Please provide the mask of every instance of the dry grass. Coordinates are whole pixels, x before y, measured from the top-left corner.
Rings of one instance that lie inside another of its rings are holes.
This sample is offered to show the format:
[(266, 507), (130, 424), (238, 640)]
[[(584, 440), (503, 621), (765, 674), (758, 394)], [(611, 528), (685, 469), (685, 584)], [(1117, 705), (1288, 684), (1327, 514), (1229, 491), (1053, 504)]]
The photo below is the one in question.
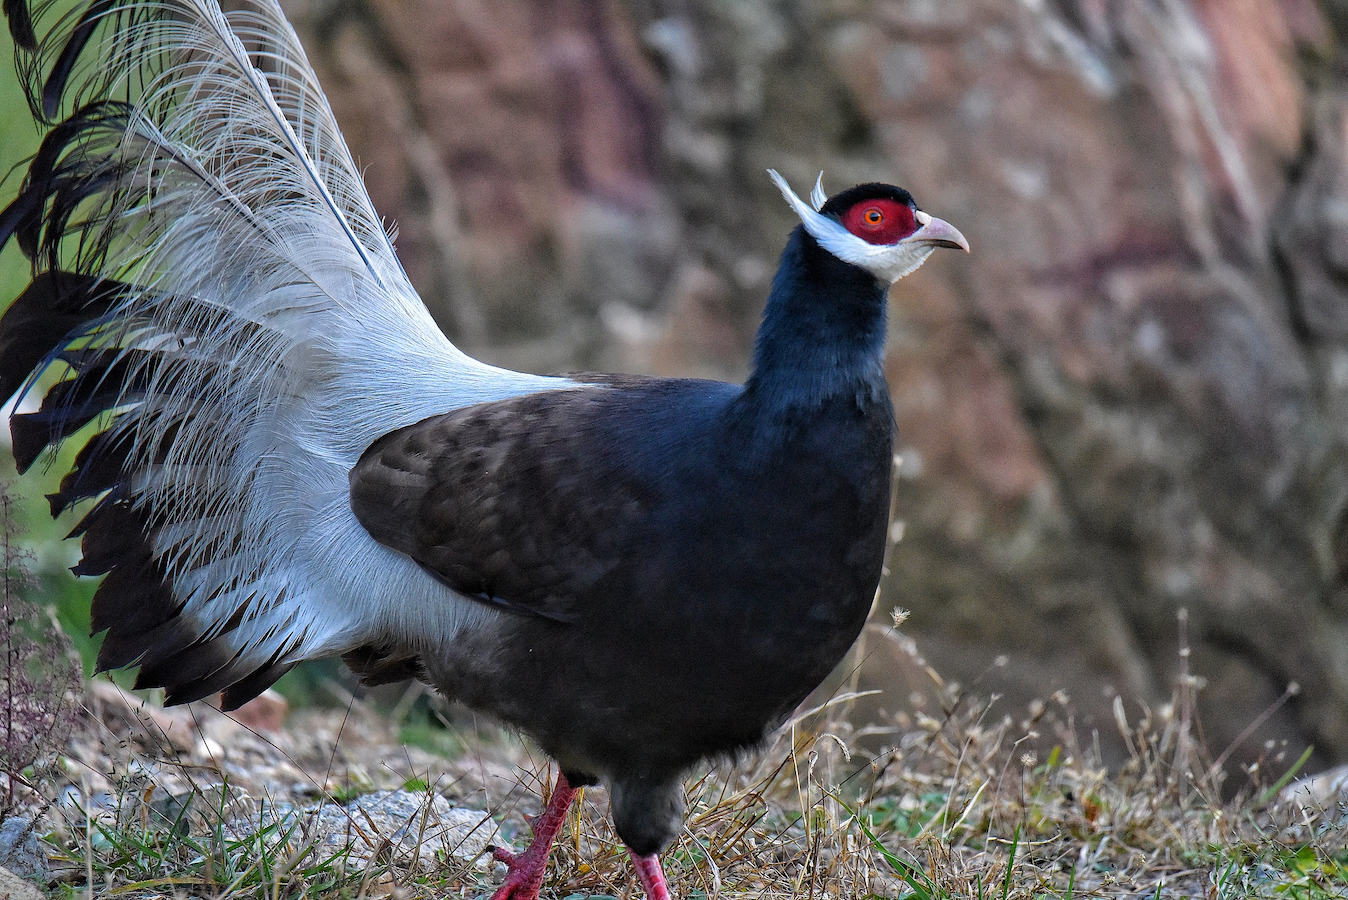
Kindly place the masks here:
[[(960, 693), (930, 673), (943, 698), (941, 707), (867, 729), (867, 743), (883, 736), (889, 748), (869, 759), (848, 751), (863, 735), (845, 724), (854, 695), (843, 693), (791, 722), (764, 751), (741, 764), (714, 766), (688, 782), (688, 826), (663, 859), (675, 894), (687, 898), (801, 898), (1348, 897), (1348, 859), (1342, 807), (1310, 808), (1288, 797), (1281, 780), (1261, 786), (1256, 776), (1235, 800), (1221, 800), (1220, 768), (1196, 739), (1192, 711), (1196, 679), (1182, 678), (1171, 703), (1131, 714), (1118, 702), (1115, 719), (1132, 753), (1122, 770), (1110, 773), (1076, 731), (1066, 697), (1049, 698), (1023, 722), (997, 715), (995, 705)], [(494, 875), (467, 863), (413, 868), (391, 860), (357, 865), (345, 854), (321, 850), (300, 827), (272, 829), (259, 838), (234, 838), (218, 825), (233, 800), (216, 787), (188, 826), (141, 813), (96, 821), (92, 815), (48, 813), (48, 840), (68, 862), (59, 890), (84, 897), (88, 883), (126, 897), (470, 897), (490, 894)], [(508, 834), (527, 835), (522, 809), (537, 807), (551, 772), (522, 746), (487, 731), (454, 763), (406, 757), (418, 784), (493, 810)], [(608, 821), (602, 790), (592, 790), (576, 810), (555, 851), (544, 896), (637, 896), (636, 882)], [(167, 740), (157, 748), (108, 732), (121, 758), (69, 761), (67, 771), (88, 773), (100, 765), (124, 769), (115, 784), (129, 810), (170, 775), (207, 795), (210, 766), (175, 764)], [(292, 760), (321, 792), (351, 794), (375, 786), (376, 779), (349, 758), (335, 766), (343, 741), (363, 745), (392, 728), (365, 711), (337, 727), (326, 770), (312, 758)], [(271, 796), (272, 787), (253, 785), (250, 794)], [(502, 772), (516, 772), (517, 783), (503, 785)]]

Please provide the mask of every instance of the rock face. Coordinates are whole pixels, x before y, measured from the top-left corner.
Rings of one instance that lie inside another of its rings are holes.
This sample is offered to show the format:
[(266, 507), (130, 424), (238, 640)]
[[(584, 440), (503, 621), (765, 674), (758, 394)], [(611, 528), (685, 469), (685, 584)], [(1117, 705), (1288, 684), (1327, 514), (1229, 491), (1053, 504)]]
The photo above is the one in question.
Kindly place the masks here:
[(0, 821), (0, 866), (17, 877), (35, 881), (45, 881), (48, 872), (46, 858), (40, 848), (32, 819), (17, 815), (11, 815)]
[(36, 885), (21, 878), (5, 868), (0, 867), (0, 900), (43, 900), (47, 896)]
[[(290, 4), (380, 209), (401, 228), (399, 247), (412, 277), (456, 340), (487, 359), (538, 370), (595, 367), (739, 378), (790, 215), (763, 173), (772, 165), (805, 190), (820, 168), (833, 188), (872, 178), (897, 181), (970, 237), (973, 257), (939, 256), (893, 291), (889, 373), (904, 444), (898, 514), (905, 523), (881, 603), (914, 611), (907, 627), (939, 670), (1022, 701), (1063, 688), (1106, 728), (1111, 691), (1153, 703), (1167, 698), (1181, 665), (1207, 681), (1198, 705), (1210, 747), (1218, 754), (1297, 683), (1299, 689), (1234, 750), (1233, 760), (1259, 759), (1268, 740), (1315, 746), (1317, 763), (1348, 759), (1348, 305), (1348, 55), (1348, 3), (1330, 0), (1183, 0), (1162, 4), (1091, 0), (779, 0), (414, 2), (297, 2)], [(877, 654), (867, 677), (900, 685)]]

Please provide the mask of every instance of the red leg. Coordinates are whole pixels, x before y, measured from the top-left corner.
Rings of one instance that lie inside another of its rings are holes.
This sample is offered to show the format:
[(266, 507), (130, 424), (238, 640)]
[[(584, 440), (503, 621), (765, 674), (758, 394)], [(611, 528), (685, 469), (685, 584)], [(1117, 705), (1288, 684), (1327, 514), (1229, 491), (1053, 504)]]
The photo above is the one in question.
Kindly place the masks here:
[(564, 821), (565, 816), (577, 791), (570, 786), (564, 775), (560, 774), (545, 811), (531, 823), (533, 839), (527, 849), (517, 855), (502, 848), (494, 848), (493, 855), (494, 859), (506, 863), (509, 869), (504, 883), (493, 896), (492, 900), (536, 900), (544, 877), (551, 846)]
[(631, 852), (631, 857), (648, 900), (671, 900), (671, 896), (657, 855), (641, 856)]

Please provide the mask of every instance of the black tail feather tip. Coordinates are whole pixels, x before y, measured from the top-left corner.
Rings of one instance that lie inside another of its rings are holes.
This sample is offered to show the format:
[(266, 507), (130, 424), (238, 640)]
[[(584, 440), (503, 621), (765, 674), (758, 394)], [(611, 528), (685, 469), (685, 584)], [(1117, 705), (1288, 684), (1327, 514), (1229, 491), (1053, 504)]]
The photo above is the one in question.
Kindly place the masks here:
[(17, 47), (23, 50), (30, 51), (37, 49), (36, 34), (30, 13), (27, 6), (27, 0), (4, 0), (3, 11), (9, 23), (9, 28), (12, 39)]

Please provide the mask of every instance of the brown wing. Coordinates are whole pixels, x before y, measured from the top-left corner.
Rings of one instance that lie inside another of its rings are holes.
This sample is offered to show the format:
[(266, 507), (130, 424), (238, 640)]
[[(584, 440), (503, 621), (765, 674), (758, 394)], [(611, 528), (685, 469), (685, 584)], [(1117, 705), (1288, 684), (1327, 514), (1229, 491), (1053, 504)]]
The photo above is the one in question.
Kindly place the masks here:
[(446, 584), (467, 596), (510, 610), (565, 622), (575, 618), (578, 603), (623, 562), (625, 544), (657, 498), (655, 489), (626, 466), (606, 423), (611, 422), (614, 392), (603, 386), (535, 394), (458, 410), (394, 431), (373, 443), (350, 473), (351, 503), (356, 517), (376, 540), (411, 557)]

